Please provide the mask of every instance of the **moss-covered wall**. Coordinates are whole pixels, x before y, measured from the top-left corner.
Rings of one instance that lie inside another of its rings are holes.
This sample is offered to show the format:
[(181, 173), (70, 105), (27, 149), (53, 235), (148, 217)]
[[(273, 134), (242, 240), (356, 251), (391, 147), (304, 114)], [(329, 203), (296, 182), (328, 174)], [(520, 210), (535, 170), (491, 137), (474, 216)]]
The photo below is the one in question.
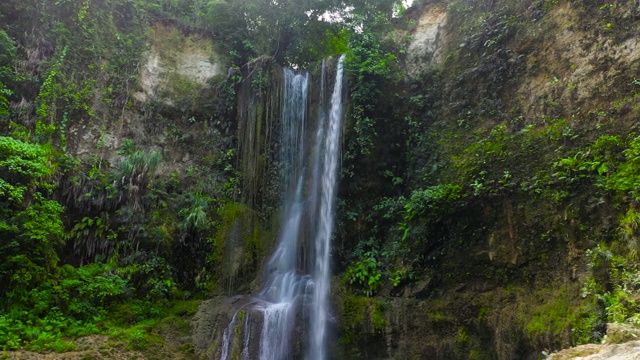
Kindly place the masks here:
[[(635, 182), (637, 172), (627, 165), (635, 148), (638, 89), (635, 78), (640, 67), (640, 50), (633, 35), (640, 25), (635, 2), (526, 1), (518, 3), (499, 1), (428, 1), (407, 13), (408, 22), (398, 22), (402, 33), (424, 41), (423, 47), (409, 41), (403, 79), (389, 84), (390, 91), (378, 98), (377, 109), (392, 109), (369, 114), (376, 130), (393, 125), (394, 131), (376, 131), (370, 154), (360, 155), (362, 163), (375, 163), (343, 178), (341, 219), (337, 253), (344, 256), (339, 282), (347, 287), (336, 297), (341, 313), (341, 334), (346, 352), (367, 358), (397, 358), (486, 359), (539, 358), (540, 353), (602, 338), (607, 322), (616, 318), (632, 322), (636, 307), (624, 294), (628, 275), (637, 273), (634, 257), (637, 231), (628, 232), (628, 223), (635, 223), (636, 191), (622, 183)], [(353, 316), (353, 294), (370, 297), (370, 302), (381, 302), (387, 325), (383, 331), (372, 330), (373, 315)], [(396, 130), (401, 128), (406, 142), (401, 153), (389, 152), (398, 141)], [(365, 354), (366, 349), (377, 349), (384, 342), (386, 350)], [(414, 65), (415, 59), (428, 59), (426, 64)], [(348, 135), (352, 140), (362, 135), (352, 132)], [(403, 169), (392, 166), (407, 161)]]

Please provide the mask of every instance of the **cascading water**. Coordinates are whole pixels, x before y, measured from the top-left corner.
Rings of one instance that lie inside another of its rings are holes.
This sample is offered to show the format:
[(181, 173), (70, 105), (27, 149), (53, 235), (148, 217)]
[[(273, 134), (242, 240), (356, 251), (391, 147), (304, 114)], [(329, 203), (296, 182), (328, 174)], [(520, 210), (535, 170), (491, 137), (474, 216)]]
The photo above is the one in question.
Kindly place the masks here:
[(342, 94), (343, 55), (339, 60), (334, 87), (331, 99), (331, 108), (327, 124), (320, 124), (318, 131), (324, 138), (324, 147), (320, 153), (325, 154), (321, 166), (320, 161), (315, 165), (322, 169), (319, 173), (320, 185), (317, 191), (320, 198), (318, 217), (318, 226), (314, 242), (315, 260), (313, 271), (314, 293), (310, 313), (310, 343), (307, 360), (324, 360), (326, 356), (326, 337), (327, 319), (329, 311), (328, 299), (330, 284), (330, 242), (333, 228), (337, 182), (337, 171), (339, 159), (339, 151), (343, 113)]
[(299, 275), (297, 260), (301, 224), (304, 210), (302, 197), (304, 153), (304, 132), (307, 114), (308, 90), (308, 73), (295, 74), (293, 70), (284, 69), (284, 82), (281, 127), (281, 157), (283, 164), (283, 176), (285, 196), (285, 214), (277, 249), (267, 265), (267, 282), (260, 296), (264, 301), (264, 319), (260, 345), (260, 360), (287, 359), (292, 354), (290, 337), (295, 324), (296, 308), (300, 296), (306, 287), (309, 278)]
[[(265, 284), (259, 296), (248, 305), (263, 316), (259, 348), (256, 356), (261, 360), (284, 360), (299, 357), (294, 350), (297, 344), (306, 344), (305, 359), (310, 360), (326, 360), (326, 341), (329, 312), (330, 266), (330, 241), (333, 229), (343, 111), (342, 96), (344, 55), (338, 61), (332, 95), (328, 104), (324, 95), (326, 78), (324, 61), (321, 80), (320, 99), (315, 140), (309, 157), (306, 151), (311, 149), (304, 144), (309, 98), (309, 77), (307, 73), (284, 69), (284, 82), (282, 94), (281, 138), (280, 143), (282, 148), (280, 156), (283, 172), (282, 180), (284, 196), (283, 215), (277, 247), (265, 269)], [(220, 359), (225, 360), (229, 357), (233, 333), (238, 321), (236, 313), (224, 333)], [(249, 358), (252, 324), (247, 320), (250, 315), (245, 315), (241, 358)], [(296, 331), (296, 327), (301, 325), (300, 318), (308, 317), (307, 339), (301, 339), (299, 335), (306, 331)], [(305, 264), (304, 259), (311, 259), (311, 263)], [(305, 168), (305, 159), (310, 159)]]

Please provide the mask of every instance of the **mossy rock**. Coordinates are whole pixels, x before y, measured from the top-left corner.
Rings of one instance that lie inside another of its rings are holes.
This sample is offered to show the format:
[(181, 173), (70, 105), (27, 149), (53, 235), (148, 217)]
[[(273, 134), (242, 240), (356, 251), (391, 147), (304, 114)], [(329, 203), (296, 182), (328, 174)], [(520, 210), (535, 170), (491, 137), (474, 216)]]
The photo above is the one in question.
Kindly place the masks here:
[(640, 339), (640, 329), (628, 325), (611, 323), (607, 325), (606, 342), (610, 344), (616, 344), (623, 343)]
[(218, 263), (218, 282), (219, 290), (227, 294), (233, 294), (242, 289), (248, 290), (262, 265), (267, 249), (273, 241), (273, 235), (263, 224), (257, 213), (246, 205), (234, 202), (228, 202), (219, 210), (220, 224), (217, 229), (214, 241), (215, 251), (211, 258)]

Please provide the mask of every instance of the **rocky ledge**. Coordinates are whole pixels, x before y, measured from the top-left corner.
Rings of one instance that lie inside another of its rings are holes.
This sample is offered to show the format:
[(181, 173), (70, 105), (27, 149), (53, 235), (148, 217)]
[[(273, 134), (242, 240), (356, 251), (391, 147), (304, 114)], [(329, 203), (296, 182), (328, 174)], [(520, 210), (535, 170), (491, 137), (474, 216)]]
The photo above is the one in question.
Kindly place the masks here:
[(568, 349), (552, 354), (547, 358), (550, 360), (599, 360), (603, 359), (614, 360), (635, 360), (640, 359), (640, 329), (626, 325), (616, 324), (609, 324), (607, 330), (607, 335), (603, 344), (587, 344)]

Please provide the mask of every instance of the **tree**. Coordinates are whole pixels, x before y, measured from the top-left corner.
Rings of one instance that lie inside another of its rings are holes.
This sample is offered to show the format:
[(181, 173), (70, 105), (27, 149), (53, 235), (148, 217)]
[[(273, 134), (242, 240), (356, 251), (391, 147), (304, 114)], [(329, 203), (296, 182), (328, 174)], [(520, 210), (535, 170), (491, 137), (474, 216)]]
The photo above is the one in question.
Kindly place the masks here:
[(61, 217), (63, 209), (59, 203), (49, 197), (56, 186), (51, 179), (56, 167), (51, 166), (51, 153), (48, 146), (23, 142), (10, 137), (0, 136), (0, 282), (10, 287), (3, 286), (0, 290), (0, 298), (8, 300), (13, 296), (17, 296), (39, 282), (47, 279), (52, 269), (56, 266), (58, 259), (55, 248), (63, 242), (64, 229)]

